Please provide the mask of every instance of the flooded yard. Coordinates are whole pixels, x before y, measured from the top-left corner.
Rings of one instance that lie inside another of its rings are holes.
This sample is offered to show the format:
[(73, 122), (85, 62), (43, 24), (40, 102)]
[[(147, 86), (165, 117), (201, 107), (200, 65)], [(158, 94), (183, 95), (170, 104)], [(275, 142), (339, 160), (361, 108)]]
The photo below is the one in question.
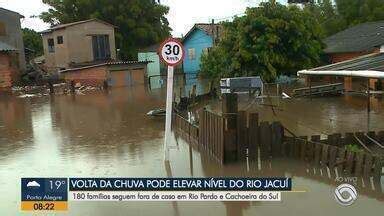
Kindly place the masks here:
[[(174, 140), (178, 148), (171, 150), (170, 164), (163, 163), (163, 145), (164, 119), (147, 117), (146, 113), (152, 109), (164, 106), (165, 89), (149, 91), (143, 86), (138, 87), (113, 89), (108, 93), (98, 93), (76, 96), (60, 96), (28, 98), (20, 98), (5, 96), (0, 98), (0, 215), (20, 215), (20, 178), (25, 177), (198, 177), (225, 176), (283, 176), (292, 177), (294, 192), (283, 192), (282, 202), (275, 203), (259, 202), (125, 202), (118, 203), (104, 202), (70, 202), (68, 215), (226, 215), (230, 216), (251, 215), (365, 215), (378, 215), (384, 212), (384, 195), (380, 188), (373, 189), (367, 184), (358, 188), (359, 196), (355, 204), (347, 208), (336, 203), (333, 196), (333, 190), (337, 184), (334, 179), (328, 177), (319, 170), (315, 171), (295, 161), (287, 160), (277, 160), (267, 164), (263, 169), (251, 171), (246, 168), (245, 164), (236, 164), (223, 167), (218, 165), (180, 139)], [(245, 99), (240, 104), (240, 108), (259, 112), (262, 120), (278, 120), (299, 135), (339, 133), (355, 131), (384, 130), (382, 101), (372, 101), (373, 107), (368, 122), (364, 96), (343, 96), (329, 98), (278, 100), (274, 99), (255, 102)], [(220, 103), (213, 103), (212, 109), (218, 108)], [(276, 104), (275, 110), (266, 104)]]

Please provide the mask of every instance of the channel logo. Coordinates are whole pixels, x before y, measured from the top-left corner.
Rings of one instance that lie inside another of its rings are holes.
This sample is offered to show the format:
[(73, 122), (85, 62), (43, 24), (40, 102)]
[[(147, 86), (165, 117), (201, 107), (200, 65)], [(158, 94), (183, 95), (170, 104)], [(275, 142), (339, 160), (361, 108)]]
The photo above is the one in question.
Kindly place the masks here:
[(354, 186), (353, 186), (349, 184), (341, 184), (335, 189), (334, 194), (336, 201), (341, 205), (345, 206), (349, 206), (353, 204), (357, 199), (357, 192)]

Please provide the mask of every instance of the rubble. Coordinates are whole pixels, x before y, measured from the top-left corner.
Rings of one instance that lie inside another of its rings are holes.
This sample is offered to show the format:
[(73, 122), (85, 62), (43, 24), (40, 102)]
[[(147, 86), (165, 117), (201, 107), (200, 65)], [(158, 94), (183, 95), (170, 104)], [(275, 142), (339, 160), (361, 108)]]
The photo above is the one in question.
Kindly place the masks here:
[[(49, 85), (43, 85), (39, 86), (15, 86), (11, 89), (13, 94), (20, 98), (27, 98), (38, 97), (47, 96), (51, 94)], [(85, 95), (88, 93), (97, 91), (101, 91), (104, 89), (101, 87), (84, 86), (79, 83), (78, 82), (75, 86), (75, 93), (78, 95)], [(53, 89), (54, 95), (67, 95), (71, 94), (70, 85), (71, 84), (65, 83), (56, 83), (58, 84), (53, 84)]]

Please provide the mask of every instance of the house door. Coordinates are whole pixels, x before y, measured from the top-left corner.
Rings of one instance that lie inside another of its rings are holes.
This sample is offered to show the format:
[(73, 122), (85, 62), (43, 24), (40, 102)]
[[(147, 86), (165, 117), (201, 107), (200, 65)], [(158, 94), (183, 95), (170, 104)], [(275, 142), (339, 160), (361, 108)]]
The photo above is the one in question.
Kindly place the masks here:
[(109, 36), (107, 35), (94, 35), (96, 36), (92, 36), (93, 55), (95, 61), (102, 60), (107, 60), (111, 58), (110, 47), (109, 40)]

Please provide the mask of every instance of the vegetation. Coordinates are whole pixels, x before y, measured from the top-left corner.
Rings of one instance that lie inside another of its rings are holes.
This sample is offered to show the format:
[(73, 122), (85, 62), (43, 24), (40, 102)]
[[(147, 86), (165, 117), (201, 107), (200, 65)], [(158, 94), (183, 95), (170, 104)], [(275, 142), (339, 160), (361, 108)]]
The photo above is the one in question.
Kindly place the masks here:
[(43, 0), (43, 3), (48, 4), (51, 8), (46, 12), (40, 13), (40, 18), (44, 21), (53, 25), (78, 21), (93, 18), (97, 18), (110, 23), (118, 27), (116, 37), (117, 48), (121, 50), (120, 54), (123, 59), (133, 59), (137, 58), (137, 50), (161, 41), (170, 35), (170, 29), (168, 21), (165, 16), (168, 12), (169, 8), (159, 4), (152, 0)]
[(24, 45), (25, 47), (34, 51), (34, 55), (37, 56), (39, 56), (43, 54), (43, 47), (42, 40), (40, 34), (33, 30), (31, 29), (26, 28), (22, 29)]
[(357, 1), (345, 0), (318, 0), (313, 4), (306, 4), (304, 10), (307, 10), (312, 13), (314, 17), (318, 20), (321, 25), (322, 29), (325, 34), (325, 36), (329, 36), (345, 29), (351, 26), (366, 22), (384, 20), (384, 0), (361, 0)]
[(313, 0), (311, 4), (307, 4), (301, 9), (293, 5), (284, 6), (272, 0), (266, 3), (261, 3), (259, 7), (247, 9), (245, 16), (235, 18), (233, 22), (223, 23), (224, 31), (221, 42), (207, 54), (202, 56), (201, 75), (212, 78), (258, 75), (262, 76), (264, 80), (269, 81), (275, 80), (279, 75), (294, 75), (298, 70), (318, 66), (322, 61), (324, 44), (320, 42), (326, 37), (332, 35), (349, 27), (358, 24), (371, 21), (384, 20), (384, 0), (361, 0), (357, 1), (345, 0)]
[(346, 145), (345, 148), (345, 149), (350, 151), (352, 152), (359, 153), (364, 151), (357, 145), (355, 144), (348, 144), (350, 145)]
[(208, 55), (203, 55), (201, 69), (202, 75), (212, 78), (260, 75), (267, 81), (271, 81), (275, 79), (280, 75), (291, 75), (296, 73), (299, 69), (312, 67), (319, 64), (323, 48), (322, 39), (322, 32), (320, 24), (308, 10), (303, 10), (295, 6), (285, 6), (278, 3), (261, 3), (259, 7), (247, 9), (245, 16), (235, 18), (233, 22), (224, 23), (224, 31), (221, 40), (216, 47), (212, 49)]

